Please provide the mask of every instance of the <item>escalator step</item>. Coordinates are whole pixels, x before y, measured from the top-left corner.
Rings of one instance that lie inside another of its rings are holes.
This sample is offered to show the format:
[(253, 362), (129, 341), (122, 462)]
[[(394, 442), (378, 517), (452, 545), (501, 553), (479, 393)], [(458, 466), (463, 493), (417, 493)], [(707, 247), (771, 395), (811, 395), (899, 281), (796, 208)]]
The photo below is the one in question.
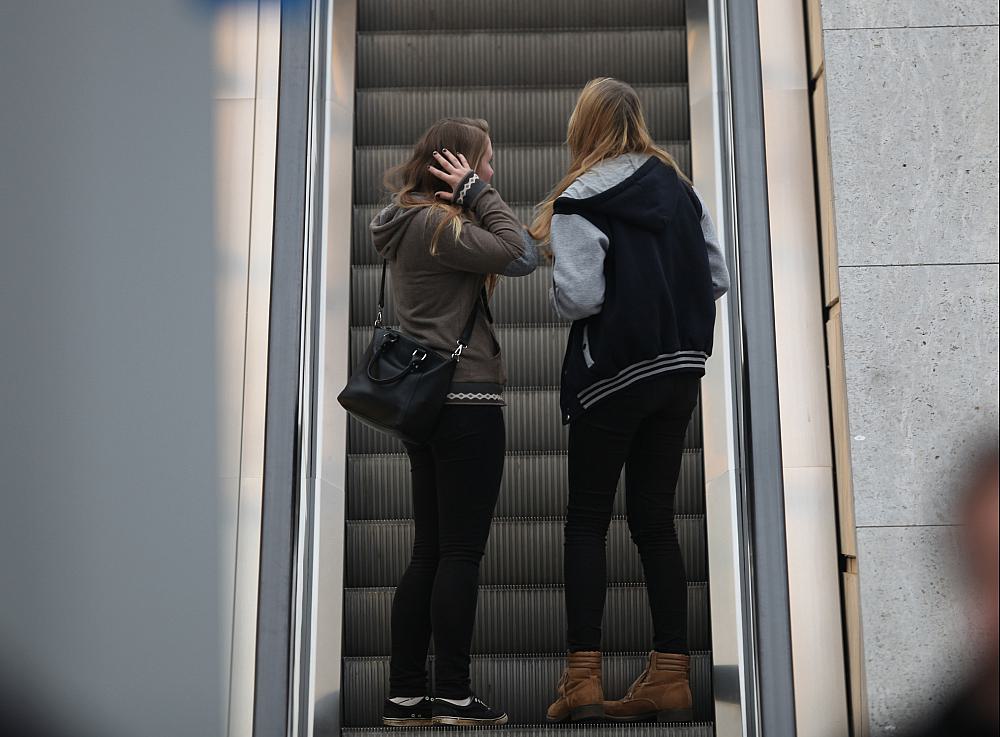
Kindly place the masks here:
[[(507, 202), (539, 203), (568, 170), (569, 155), (565, 145), (551, 145), (498, 146), (495, 150), (494, 164), (496, 173), (492, 183)], [(385, 172), (390, 168), (405, 162), (411, 151), (410, 145), (394, 146), (381, 146), (355, 148), (354, 177), (355, 204), (373, 204), (389, 201), (383, 183)], [(690, 143), (686, 141), (661, 141), (657, 144), (669, 152), (685, 172), (690, 172)]]
[[(511, 454), (506, 457), (504, 476), (496, 511), (497, 517), (555, 517), (564, 514), (568, 490), (565, 454)], [(348, 455), (347, 476), (347, 515), (349, 519), (406, 519), (412, 516), (409, 459), (404, 455)], [(680, 515), (704, 514), (703, 454), (696, 448), (684, 452), (676, 491), (675, 510)], [(615, 497), (614, 514), (624, 516), (626, 509), (622, 478)]]
[[(545, 144), (561, 145), (565, 141), (567, 123), (579, 93), (579, 86), (557, 88), (467, 89), (414, 88), (410, 89), (358, 89), (356, 99), (357, 129), (356, 146), (412, 145), (433, 121), (443, 117), (463, 117), (484, 118), (489, 122), (491, 137), (495, 146), (526, 144), (538, 145)], [(649, 129), (654, 137), (665, 140), (685, 140), (689, 138), (688, 90), (683, 84), (636, 87)]]
[[(568, 431), (561, 423), (558, 389), (527, 390), (521, 389), (510, 389), (504, 395), (507, 406), (505, 413), (507, 452), (565, 452), (568, 447)], [(401, 441), (370, 427), (351, 417), (348, 421), (348, 452), (352, 454), (380, 454), (405, 452)], [(685, 441), (685, 448), (701, 447), (701, 413), (695, 412), (689, 425)]]
[(502, 348), (510, 388), (524, 387), (547, 388), (559, 387), (563, 362), (570, 331), (568, 324), (539, 327), (522, 327), (512, 326), (500, 327), (496, 329), (497, 338)]
[[(710, 723), (650, 724), (605, 723), (585, 725), (570, 726), (542, 724), (498, 727), (437, 728), (454, 737), (471, 737), (493, 731), (501, 730), (506, 737), (535, 737), (549, 730), (556, 730), (559, 737), (715, 737), (714, 726)], [(340, 733), (345, 737), (370, 737), (374, 735), (391, 735), (399, 737), (418, 737), (426, 734), (426, 728), (372, 727), (344, 728)]]
[[(494, 520), (481, 569), (480, 582), (485, 585), (558, 584), (563, 583), (563, 521), (558, 519), (507, 519)], [(345, 587), (360, 588), (396, 585), (408, 564), (413, 541), (413, 524), (411, 520), (358, 520), (346, 522), (346, 554)], [(634, 583), (644, 581), (638, 553), (630, 538), (626, 520), (612, 519), (608, 535), (607, 556), (608, 581), (612, 583)], [(706, 558), (704, 520), (702, 516), (678, 516), (675, 522), (688, 580), (693, 582), (706, 581)]]
[(466, 0), (457, 4), (448, 0), (422, 0), (418, 3), (408, 0), (366, 0), (358, 5), (358, 30), (362, 32), (377, 31), (503, 29), (580, 28), (605, 28), (685, 26), (685, 6), (683, 0), (617, 0), (613, 3), (575, 0), (505, 0), (502, 4), (492, 0)]
[(361, 88), (384, 87), (460, 87), (479, 86), (500, 87), (523, 86), (527, 87), (581, 85), (598, 76), (611, 76), (637, 84), (687, 83), (686, 33), (683, 28), (583, 31), (476, 32), (360, 33), (357, 37), (357, 86)]
[[(564, 656), (473, 656), (471, 670), (473, 691), (488, 703), (504, 709), (514, 724), (535, 724), (544, 721), (546, 708), (555, 699), (555, 687), (564, 666)], [(382, 704), (388, 689), (389, 657), (344, 658), (344, 727), (376, 726), (380, 724)], [(644, 669), (647, 657), (644, 653), (623, 655), (605, 655), (603, 659), (603, 682), (605, 698), (621, 698), (629, 685)], [(711, 675), (711, 652), (695, 651), (691, 655), (691, 682), (696, 721), (709, 721), (712, 715)]]
[[(485, 586), (480, 589), (475, 632), (472, 645), (474, 653), (563, 653), (565, 649), (566, 618), (563, 587), (507, 587)], [(344, 651), (346, 656), (369, 656), (390, 654), (390, 614), (395, 588), (346, 589), (344, 608)], [(609, 587), (605, 610), (602, 650), (609, 652), (626, 652), (641, 651), (652, 647), (652, 623), (648, 608), (646, 588), (640, 585)], [(688, 640), (690, 649), (710, 650), (707, 585), (702, 582), (688, 585)]]

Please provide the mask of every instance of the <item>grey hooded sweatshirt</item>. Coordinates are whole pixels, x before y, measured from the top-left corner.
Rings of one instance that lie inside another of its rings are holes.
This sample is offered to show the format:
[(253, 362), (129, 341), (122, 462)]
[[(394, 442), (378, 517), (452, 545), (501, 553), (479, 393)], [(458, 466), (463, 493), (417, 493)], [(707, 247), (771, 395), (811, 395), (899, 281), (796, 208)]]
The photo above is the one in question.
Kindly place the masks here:
[[(446, 357), (452, 354), (488, 274), (519, 276), (531, 273), (537, 263), (537, 251), (515, 215), (491, 185), (476, 187), (474, 201), (464, 203), (461, 232), (457, 241), (450, 223), (443, 230), (432, 255), (431, 238), (444, 215), (437, 207), (404, 208), (392, 203), (375, 216), (370, 226), (374, 245), (380, 256), (390, 263), (391, 293), (397, 320), (403, 332)], [(479, 309), (469, 345), (462, 353), (447, 400), (448, 404), (503, 404), (503, 391), (507, 378), (500, 348), (488, 313)]]

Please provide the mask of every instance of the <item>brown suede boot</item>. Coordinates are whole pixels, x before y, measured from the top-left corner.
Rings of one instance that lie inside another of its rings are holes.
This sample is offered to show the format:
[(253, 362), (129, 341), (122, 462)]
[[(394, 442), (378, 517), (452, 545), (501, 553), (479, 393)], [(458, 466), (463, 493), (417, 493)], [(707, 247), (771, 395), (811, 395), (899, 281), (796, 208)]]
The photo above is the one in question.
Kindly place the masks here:
[(547, 721), (554, 722), (602, 720), (604, 716), (603, 701), (601, 653), (596, 651), (568, 653), (567, 665), (557, 685), (558, 698), (547, 710)]
[(693, 721), (692, 697), (689, 685), (689, 657), (684, 655), (654, 652), (650, 653), (647, 667), (632, 685), (621, 700), (604, 702), (605, 715), (610, 719), (621, 721), (637, 721), (654, 720), (664, 722)]

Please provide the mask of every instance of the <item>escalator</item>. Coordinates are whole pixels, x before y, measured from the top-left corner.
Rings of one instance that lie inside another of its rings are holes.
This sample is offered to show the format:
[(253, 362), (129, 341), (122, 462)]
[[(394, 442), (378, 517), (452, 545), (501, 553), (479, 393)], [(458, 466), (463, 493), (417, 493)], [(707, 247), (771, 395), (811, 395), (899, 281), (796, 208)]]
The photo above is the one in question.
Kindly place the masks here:
[[(379, 267), (366, 225), (387, 199), (381, 185), (383, 171), (401, 161), (429, 123), (442, 116), (484, 117), (490, 122), (495, 149), (495, 185), (523, 222), (566, 169), (565, 126), (580, 87), (594, 76), (613, 76), (632, 83), (640, 94), (653, 136), (690, 172), (686, 36), (683, 0), (492, 0), (441, 1), (358, 0), (354, 197), (351, 281), (351, 359), (353, 366), (366, 346), (374, 319)], [(508, 456), (496, 517), (482, 568), (472, 671), (474, 692), (511, 715), (507, 731), (534, 733), (546, 728), (543, 718), (562, 668), (565, 642), (562, 577), (562, 525), (566, 496), (566, 430), (559, 420), (558, 381), (569, 325), (556, 320), (547, 303), (551, 267), (542, 267), (529, 278), (502, 280), (494, 298), (494, 313), (509, 372), (506, 413)], [(408, 463), (401, 444), (352, 420), (349, 429), (345, 556), (342, 723), (345, 733), (407, 730), (381, 728), (380, 714), (388, 683), (389, 615), (394, 586), (406, 567), (412, 541)], [(696, 725), (586, 725), (556, 728), (578, 733), (708, 736), (714, 734), (700, 411), (696, 411), (688, 432), (677, 498), (676, 523), (688, 574), (689, 639)], [(619, 491), (608, 539), (608, 595), (603, 633), (605, 697), (618, 699), (643, 667), (653, 634), (641, 566), (624, 518), (624, 494)], [(394, 324), (390, 295), (386, 322)]]

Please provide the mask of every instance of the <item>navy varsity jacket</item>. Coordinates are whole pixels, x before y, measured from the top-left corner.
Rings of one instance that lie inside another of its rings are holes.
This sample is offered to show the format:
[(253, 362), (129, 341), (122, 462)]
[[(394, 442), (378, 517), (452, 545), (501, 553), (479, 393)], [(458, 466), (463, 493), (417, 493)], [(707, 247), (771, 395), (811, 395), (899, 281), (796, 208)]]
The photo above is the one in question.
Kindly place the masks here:
[[(561, 380), (561, 409), (564, 424), (621, 389), (670, 372), (704, 374), (706, 358), (711, 354), (715, 315), (715, 299), (728, 289), (728, 276), (719, 246), (703, 223), (708, 219), (699, 196), (669, 167), (654, 157), (630, 155), (608, 162), (602, 169), (585, 175), (555, 202), (552, 237), (555, 259), (553, 300), (558, 312), (574, 318), (564, 359)], [(593, 255), (595, 241), (603, 252), (603, 263)], [(601, 190), (602, 182), (621, 180)], [(576, 259), (564, 267), (561, 259)], [(579, 276), (589, 268), (595, 273)], [(629, 174), (621, 178), (623, 166)]]

